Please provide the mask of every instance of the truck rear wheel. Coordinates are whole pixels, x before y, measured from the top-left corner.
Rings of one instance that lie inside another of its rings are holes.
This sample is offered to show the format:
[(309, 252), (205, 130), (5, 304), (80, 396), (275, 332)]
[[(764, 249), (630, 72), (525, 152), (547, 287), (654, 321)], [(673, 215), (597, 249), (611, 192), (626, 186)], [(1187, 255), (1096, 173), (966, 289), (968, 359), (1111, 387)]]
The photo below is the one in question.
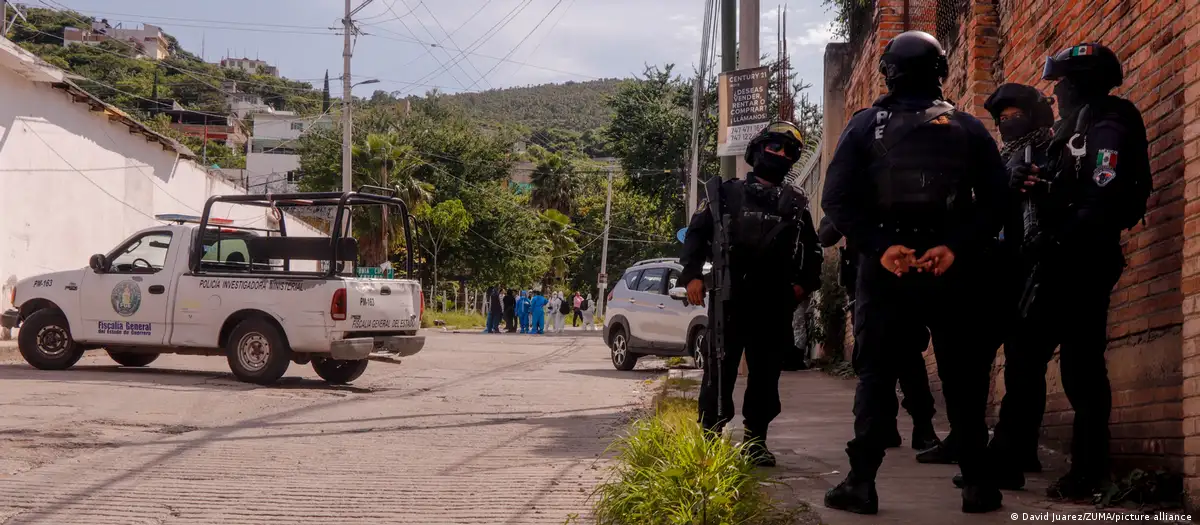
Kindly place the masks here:
[(292, 353), (278, 329), (270, 323), (262, 319), (253, 318), (242, 321), (233, 330), (226, 344), (227, 358), (233, 374), (241, 381), (262, 385), (274, 384), (287, 371), (292, 359)]
[(68, 323), (62, 312), (52, 309), (44, 309), (34, 313), (26, 319), (19, 330), (18, 345), (23, 358), (31, 365), (42, 370), (64, 370), (70, 368), (82, 357), (84, 350), (71, 337)]
[(152, 353), (122, 352), (109, 350), (108, 353), (111, 358), (120, 365), (128, 367), (143, 367), (148, 365), (156, 360), (160, 354)]
[(331, 384), (346, 384), (351, 382), (360, 377), (364, 372), (369, 362), (368, 360), (343, 360), (317, 357), (313, 359), (312, 364), (314, 371), (323, 379)]

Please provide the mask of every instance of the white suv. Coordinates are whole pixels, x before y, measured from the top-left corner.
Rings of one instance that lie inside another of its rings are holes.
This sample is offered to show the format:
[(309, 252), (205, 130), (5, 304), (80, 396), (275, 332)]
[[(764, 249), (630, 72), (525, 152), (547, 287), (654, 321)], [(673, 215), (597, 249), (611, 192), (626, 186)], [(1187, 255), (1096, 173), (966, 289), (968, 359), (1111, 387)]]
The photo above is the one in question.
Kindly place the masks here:
[[(640, 357), (646, 355), (666, 357), (692, 357), (697, 368), (702, 368), (706, 350), (707, 311), (703, 305), (688, 305), (684, 289), (677, 287), (682, 268), (677, 258), (643, 260), (629, 268), (609, 292), (605, 314), (604, 339), (610, 348), (613, 365), (619, 370), (632, 370)], [(707, 275), (711, 265), (706, 264), (704, 270)]]

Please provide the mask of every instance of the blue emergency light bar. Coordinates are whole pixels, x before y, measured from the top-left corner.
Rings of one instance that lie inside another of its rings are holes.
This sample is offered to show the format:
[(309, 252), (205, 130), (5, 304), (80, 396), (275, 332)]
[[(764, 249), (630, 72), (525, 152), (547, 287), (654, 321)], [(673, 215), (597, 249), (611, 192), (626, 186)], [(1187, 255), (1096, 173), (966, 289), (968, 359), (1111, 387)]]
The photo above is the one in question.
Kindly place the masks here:
[[(200, 216), (195, 216), (179, 214), (159, 214), (154, 217), (158, 220), (170, 222), (175, 222), (180, 224), (189, 223), (199, 224), (202, 219)], [(209, 223), (216, 225), (231, 225), (234, 221), (229, 219), (209, 217)]]

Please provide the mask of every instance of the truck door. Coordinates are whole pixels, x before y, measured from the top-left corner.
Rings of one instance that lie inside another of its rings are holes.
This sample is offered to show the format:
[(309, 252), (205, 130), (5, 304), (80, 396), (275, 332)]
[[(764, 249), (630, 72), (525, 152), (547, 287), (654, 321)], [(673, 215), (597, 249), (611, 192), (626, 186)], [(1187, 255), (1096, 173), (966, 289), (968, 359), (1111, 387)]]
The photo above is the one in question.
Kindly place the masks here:
[(168, 330), (166, 325), (168, 301), (175, 272), (167, 268), (172, 246), (182, 247), (187, 244), (186, 239), (173, 239), (172, 231), (145, 232), (127, 242), (109, 255), (110, 269), (102, 274), (89, 269), (84, 275), (81, 296), (82, 327), (72, 327), (74, 331), (82, 335), (77, 338), (92, 342), (101, 342), (137, 345), (161, 345)]

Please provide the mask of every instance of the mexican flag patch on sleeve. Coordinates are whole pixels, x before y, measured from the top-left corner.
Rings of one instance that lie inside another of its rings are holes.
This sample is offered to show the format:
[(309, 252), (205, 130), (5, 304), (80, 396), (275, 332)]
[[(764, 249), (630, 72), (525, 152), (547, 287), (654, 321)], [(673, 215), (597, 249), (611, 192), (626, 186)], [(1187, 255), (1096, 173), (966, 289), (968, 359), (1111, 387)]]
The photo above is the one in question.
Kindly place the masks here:
[(1097, 168), (1115, 168), (1118, 160), (1118, 154), (1116, 150), (1100, 149), (1097, 156), (1096, 164)]

